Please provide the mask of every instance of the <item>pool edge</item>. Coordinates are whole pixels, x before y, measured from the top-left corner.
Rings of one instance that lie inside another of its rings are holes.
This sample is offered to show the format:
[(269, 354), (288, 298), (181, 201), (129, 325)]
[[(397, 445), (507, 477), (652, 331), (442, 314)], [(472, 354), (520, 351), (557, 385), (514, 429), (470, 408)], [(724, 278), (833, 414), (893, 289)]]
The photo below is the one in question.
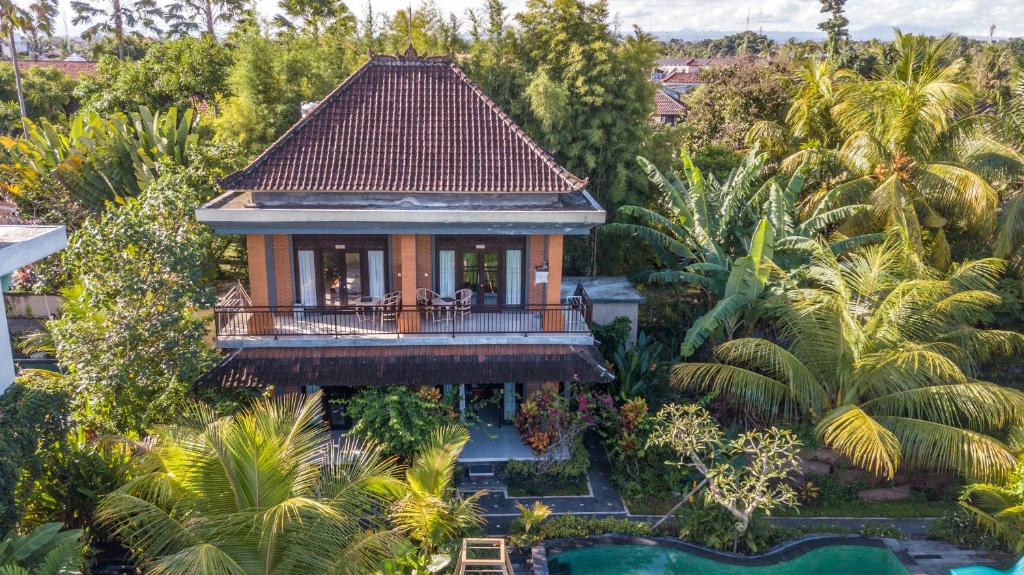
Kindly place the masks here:
[(836, 535), (811, 535), (788, 541), (771, 548), (763, 554), (748, 556), (712, 549), (669, 537), (646, 537), (610, 534), (583, 538), (552, 539), (532, 547), (533, 575), (549, 575), (547, 560), (548, 551), (558, 552), (573, 549), (603, 545), (634, 545), (657, 546), (678, 549), (700, 557), (728, 564), (747, 566), (765, 566), (788, 562), (813, 550), (832, 545), (855, 545), (886, 549), (893, 553), (911, 575), (926, 575), (924, 569), (903, 549), (898, 549), (887, 539), (855, 535), (846, 536)]

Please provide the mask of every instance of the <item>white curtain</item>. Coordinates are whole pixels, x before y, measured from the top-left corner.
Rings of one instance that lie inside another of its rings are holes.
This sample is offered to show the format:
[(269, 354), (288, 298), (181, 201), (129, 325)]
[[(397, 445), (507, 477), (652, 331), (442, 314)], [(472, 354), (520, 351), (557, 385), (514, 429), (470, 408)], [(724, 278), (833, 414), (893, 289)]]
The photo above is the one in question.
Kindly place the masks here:
[(522, 301), (522, 250), (506, 250), (506, 284), (505, 305), (520, 305)]
[(503, 402), (503, 419), (507, 421), (514, 421), (516, 414), (516, 383), (504, 383)]
[(443, 297), (451, 297), (455, 291), (455, 250), (440, 250), (438, 260), (439, 269), (438, 273), (439, 281), (439, 295)]
[(369, 250), (367, 253), (367, 258), (369, 274), (369, 295), (373, 297), (382, 298), (385, 292), (385, 284), (384, 279), (385, 275), (384, 254), (383, 250)]
[(318, 300), (316, 290), (316, 271), (314, 251), (310, 250), (298, 250), (300, 303), (304, 306), (309, 306), (314, 307), (318, 305)]

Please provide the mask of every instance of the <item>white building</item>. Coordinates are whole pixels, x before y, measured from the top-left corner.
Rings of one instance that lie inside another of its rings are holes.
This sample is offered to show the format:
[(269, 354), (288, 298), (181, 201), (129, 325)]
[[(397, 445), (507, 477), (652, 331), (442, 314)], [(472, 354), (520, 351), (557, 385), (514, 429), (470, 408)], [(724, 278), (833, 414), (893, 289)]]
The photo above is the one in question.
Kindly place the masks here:
[[(67, 243), (67, 235), (64, 226), (10, 225), (1, 225), (0, 230), (0, 276), (6, 276), (23, 267), (63, 249)], [(0, 315), (0, 394), (12, 384), (15, 378), (15, 370), (11, 343), (8, 332), (6, 305)]]

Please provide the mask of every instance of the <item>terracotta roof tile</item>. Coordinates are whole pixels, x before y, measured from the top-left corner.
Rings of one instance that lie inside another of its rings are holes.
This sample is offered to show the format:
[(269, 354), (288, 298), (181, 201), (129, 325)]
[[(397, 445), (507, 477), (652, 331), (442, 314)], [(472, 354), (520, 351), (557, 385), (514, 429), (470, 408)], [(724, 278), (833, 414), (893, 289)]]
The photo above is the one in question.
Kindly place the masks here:
[(18, 65), (19, 70), (27, 70), (31, 68), (47, 68), (60, 70), (66, 74), (71, 78), (76, 80), (82, 76), (96, 76), (98, 72), (97, 63), (88, 61), (55, 61), (33, 60), (19, 60)]
[(685, 107), (662, 89), (657, 89), (655, 95), (655, 115), (662, 116), (682, 116), (685, 112)]
[(586, 183), (568, 172), (532, 140), (450, 60), (407, 55), (400, 57), (376, 56), (346, 80), (250, 165), (225, 179), (221, 184), (225, 189), (263, 191), (524, 192), (572, 192), (583, 188)]
[(661, 80), (662, 83), (667, 84), (696, 83), (700, 83), (699, 74), (693, 73), (676, 72)]
[(198, 380), (197, 385), (229, 387), (259, 387), (302, 380), (305, 385), (344, 386), (430, 385), (515, 382), (520, 383), (542, 383), (548, 381), (571, 381), (590, 382), (607, 381), (612, 378), (595, 346), (551, 345), (460, 345), (456, 346), (393, 346), (282, 348), (247, 348), (236, 352)]

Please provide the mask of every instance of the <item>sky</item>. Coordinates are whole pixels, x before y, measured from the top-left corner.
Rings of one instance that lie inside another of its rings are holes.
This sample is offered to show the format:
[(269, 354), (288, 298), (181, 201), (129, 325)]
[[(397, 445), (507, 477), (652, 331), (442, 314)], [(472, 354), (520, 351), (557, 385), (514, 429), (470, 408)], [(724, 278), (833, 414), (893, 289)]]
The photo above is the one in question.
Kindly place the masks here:
[[(819, 0), (609, 0), (611, 10), (626, 31), (635, 24), (650, 32), (668, 32), (685, 31), (683, 39), (698, 39), (693, 36), (707, 36), (714, 32), (733, 32), (747, 29), (791, 33), (816, 33), (816, 23), (822, 20)], [(996, 24), (996, 37), (1024, 36), (1024, 0), (847, 0), (846, 11), (854, 37), (887, 37), (895, 25), (907, 31), (938, 33), (952, 32), (977, 37), (988, 36), (989, 25)], [(463, 15), (468, 8), (482, 8), (484, 0), (436, 0), (436, 4), (444, 11)], [(374, 11), (390, 12), (408, 6), (410, 0), (373, 0)], [(261, 12), (269, 17), (275, 13), (277, 0), (256, 0)], [(357, 15), (365, 12), (366, 0), (349, 0), (349, 6)], [(505, 0), (512, 13), (525, 7), (525, 0)], [(68, 9), (70, 0), (61, 0), (63, 11)], [(71, 33), (78, 33), (82, 27), (72, 26)]]

